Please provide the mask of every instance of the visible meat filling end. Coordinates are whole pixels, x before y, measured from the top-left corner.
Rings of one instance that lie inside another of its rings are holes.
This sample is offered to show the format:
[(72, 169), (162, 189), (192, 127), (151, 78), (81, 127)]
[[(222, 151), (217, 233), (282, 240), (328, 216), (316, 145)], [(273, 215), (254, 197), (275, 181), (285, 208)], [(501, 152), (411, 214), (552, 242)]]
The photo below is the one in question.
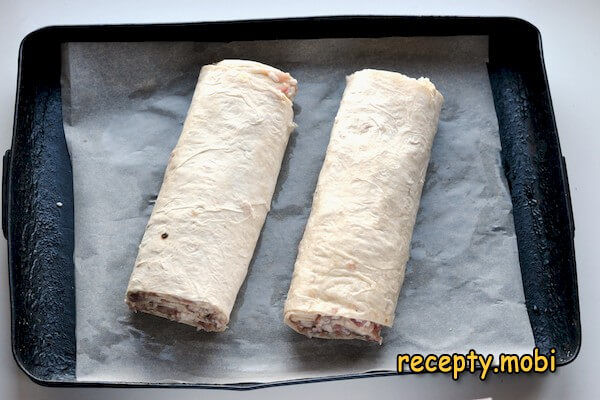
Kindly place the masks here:
[(374, 322), (338, 316), (328, 316), (316, 315), (316, 317), (309, 319), (305, 319), (294, 316), (290, 317), (290, 321), (294, 326), (295, 330), (309, 337), (314, 337), (330, 339), (356, 339), (373, 342), (382, 343), (382, 339), (380, 335), (381, 329), (381, 325)]
[(134, 292), (128, 294), (125, 301), (131, 310), (138, 311), (154, 315), (196, 327), (199, 330), (217, 332), (225, 331), (227, 322), (224, 317), (217, 312), (184, 299), (174, 298), (170, 296), (166, 297), (153, 293), (145, 292)]

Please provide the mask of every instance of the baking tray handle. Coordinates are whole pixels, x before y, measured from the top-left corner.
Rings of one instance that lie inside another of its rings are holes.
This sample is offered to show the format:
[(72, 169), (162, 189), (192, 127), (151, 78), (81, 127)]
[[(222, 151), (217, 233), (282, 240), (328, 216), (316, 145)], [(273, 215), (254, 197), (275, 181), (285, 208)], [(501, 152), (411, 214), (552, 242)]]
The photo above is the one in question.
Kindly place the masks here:
[(5, 238), (7, 238), (7, 223), (8, 201), (7, 203), (8, 195), (8, 183), (9, 171), (11, 151), (10, 149), (5, 152), (3, 159), (2, 185), (2, 231)]

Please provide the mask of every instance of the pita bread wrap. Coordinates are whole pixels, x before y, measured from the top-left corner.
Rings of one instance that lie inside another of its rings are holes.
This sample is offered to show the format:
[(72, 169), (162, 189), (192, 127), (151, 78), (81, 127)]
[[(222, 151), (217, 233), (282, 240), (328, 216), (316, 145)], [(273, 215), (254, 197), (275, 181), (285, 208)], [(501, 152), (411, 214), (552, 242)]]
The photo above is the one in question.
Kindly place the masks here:
[(396, 306), (403, 280), (422, 189), (443, 100), (442, 96), (427, 78), (413, 79), (399, 73), (366, 69), (350, 75), (331, 134), (330, 140), (313, 199), (312, 210), (301, 242), (284, 311), (284, 322), (299, 333), (312, 337), (332, 339), (359, 339), (381, 343), (380, 329), (393, 325)]
[(296, 81), (288, 74), (266, 65), (245, 60), (225, 60), (202, 68), (180, 138), (170, 157), (160, 192), (142, 240), (126, 294), (126, 302), (132, 310), (153, 314), (210, 331), (222, 331), (226, 329), (237, 294), (243, 282), (270, 205), (288, 139), (294, 127), (292, 101), (296, 91)]

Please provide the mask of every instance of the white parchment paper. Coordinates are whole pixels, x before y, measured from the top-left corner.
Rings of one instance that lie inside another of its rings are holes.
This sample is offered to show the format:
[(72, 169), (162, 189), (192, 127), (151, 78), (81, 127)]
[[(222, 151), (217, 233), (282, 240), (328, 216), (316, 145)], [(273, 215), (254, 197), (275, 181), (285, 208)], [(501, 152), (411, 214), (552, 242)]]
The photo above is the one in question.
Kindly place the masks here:
[[(64, 45), (62, 82), (65, 131), (73, 166), (74, 184), (76, 293), (77, 379), (81, 381), (227, 383), (262, 382), (395, 369), (395, 354), (465, 352), (472, 348), (483, 353), (529, 353), (535, 344), (524, 302), (510, 196), (500, 162), (498, 128), (486, 67), (487, 37), (406, 38), (295, 40), (219, 43), (69, 43)], [(228, 58), (243, 58), (267, 63), (289, 72), (300, 82), (294, 108), (297, 128), (290, 139), (270, 211), (226, 333), (197, 333), (194, 328), (147, 315), (130, 313), (123, 301), (127, 283), (170, 153), (179, 136), (201, 66)], [(393, 328), (383, 330), (383, 346), (356, 341), (309, 340), (282, 324), (282, 311), (296, 255), (334, 119), (345, 85), (345, 75), (366, 67), (398, 71), (414, 77), (428, 76), (446, 98), (435, 142), (412, 242), (412, 250)]]

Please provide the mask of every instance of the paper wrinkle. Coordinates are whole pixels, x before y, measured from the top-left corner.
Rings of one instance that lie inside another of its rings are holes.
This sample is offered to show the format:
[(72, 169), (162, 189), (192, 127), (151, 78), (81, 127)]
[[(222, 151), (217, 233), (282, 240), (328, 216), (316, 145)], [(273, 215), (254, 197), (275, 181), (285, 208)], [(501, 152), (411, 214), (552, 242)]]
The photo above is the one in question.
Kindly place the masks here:
[[(168, 42), (112, 43), (70, 43), (63, 45), (63, 74), (62, 79), (64, 124), (74, 175), (77, 368), (78, 381), (227, 383), (264, 382), (395, 369), (395, 356), (399, 353), (442, 353), (465, 352), (472, 348), (482, 353), (530, 353), (534, 343), (525, 304), (509, 192), (501, 166), (498, 127), (486, 66), (488, 37), (454, 37), (292, 40), (220, 43)], [(228, 58), (247, 59), (269, 64), (291, 74), (299, 83), (294, 103), (296, 129), (290, 138), (270, 210), (245, 281), (238, 296), (227, 331), (220, 333), (197, 332), (192, 327), (128, 310), (123, 298), (141, 239), (172, 149), (178, 139), (201, 66)], [(307, 339), (283, 324), (283, 308), (298, 248), (310, 210), (311, 201), (347, 76), (363, 68), (387, 69), (415, 77), (428, 77), (445, 97), (411, 244), (411, 253), (393, 327), (383, 330), (384, 344)]]

